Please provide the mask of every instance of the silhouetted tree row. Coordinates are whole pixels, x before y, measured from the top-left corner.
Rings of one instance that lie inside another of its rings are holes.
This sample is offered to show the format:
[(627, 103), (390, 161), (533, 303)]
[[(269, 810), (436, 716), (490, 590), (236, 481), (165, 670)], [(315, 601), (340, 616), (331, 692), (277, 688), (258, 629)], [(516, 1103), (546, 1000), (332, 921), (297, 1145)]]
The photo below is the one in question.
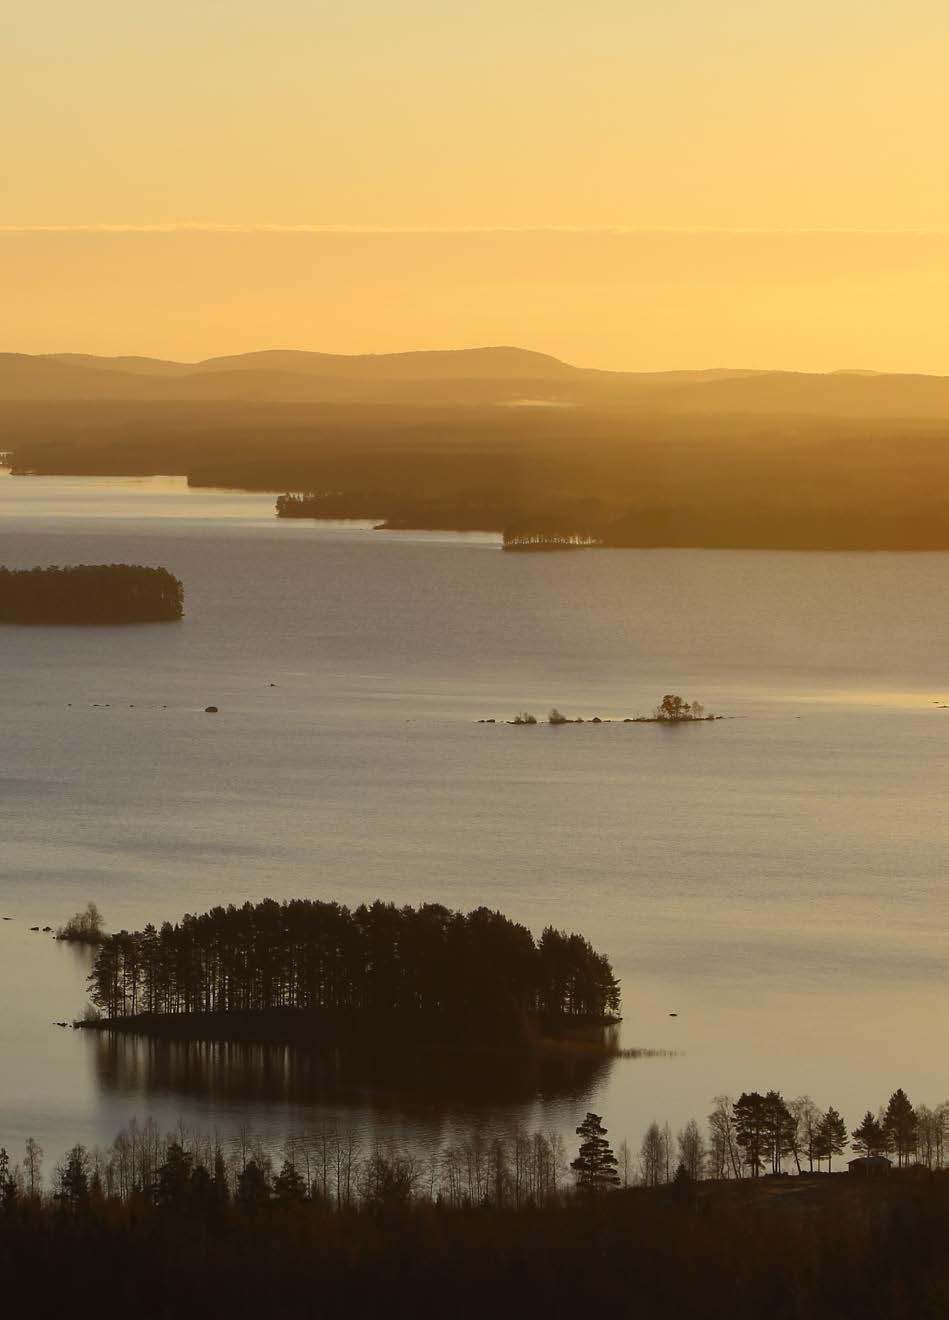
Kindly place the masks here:
[[(718, 1095), (708, 1119), (707, 1141), (694, 1121), (678, 1136), (678, 1164), (685, 1163), (691, 1178), (740, 1179), (792, 1171), (799, 1174), (832, 1169), (834, 1156), (843, 1156), (849, 1147), (859, 1156), (894, 1155), (899, 1168), (914, 1163), (933, 1170), (944, 1166), (949, 1150), (949, 1100), (933, 1108), (923, 1105), (914, 1108), (903, 1090), (899, 1088), (876, 1116), (869, 1110), (851, 1133), (841, 1115), (832, 1105), (823, 1112), (807, 1094), (787, 1102), (777, 1091), (742, 1093), (737, 1100)], [(646, 1184), (668, 1181), (670, 1171), (677, 1166), (667, 1128), (660, 1142), (658, 1125), (653, 1124), (641, 1150)], [(666, 1170), (665, 1178), (654, 1172), (661, 1166)]]
[(183, 613), (183, 584), (165, 568), (120, 564), (59, 567), (39, 567), (23, 570), (13, 570), (0, 566), (0, 623), (39, 624), (108, 624), (180, 620)]
[(599, 1115), (589, 1113), (576, 1131), (581, 1140), (578, 1156), (571, 1164), (579, 1189), (604, 1190), (616, 1185), (655, 1187), (670, 1183), (756, 1179), (764, 1174), (779, 1175), (792, 1171), (804, 1175), (822, 1171), (825, 1160), (830, 1173), (834, 1156), (843, 1156), (849, 1145), (859, 1156), (894, 1155), (899, 1168), (915, 1165), (933, 1171), (944, 1167), (949, 1146), (949, 1101), (932, 1109), (923, 1105), (915, 1108), (900, 1087), (876, 1116), (869, 1110), (852, 1133), (834, 1106), (822, 1111), (807, 1094), (788, 1102), (776, 1091), (742, 1093), (736, 1101), (726, 1096), (716, 1096), (705, 1136), (696, 1120), (690, 1120), (674, 1139), (670, 1126), (652, 1122), (641, 1140), (638, 1174), (627, 1141), (623, 1141), (615, 1159)]
[(506, 525), (501, 536), (503, 549), (509, 551), (522, 551), (566, 550), (601, 546), (603, 542), (601, 535), (576, 528), (565, 529), (548, 525), (544, 519), (537, 519), (528, 524)]
[(307, 1201), (342, 1210), (356, 1206), (403, 1206), (422, 1199), (457, 1208), (489, 1205), (516, 1208), (552, 1203), (568, 1191), (564, 1145), (558, 1133), (529, 1132), (519, 1126), (502, 1133), (471, 1132), (467, 1137), (423, 1151), (389, 1145), (364, 1146), (354, 1130), (328, 1126), (289, 1136), (277, 1150), (243, 1126), (228, 1140), (179, 1128), (164, 1135), (153, 1120), (131, 1120), (107, 1148), (75, 1145), (55, 1167), (45, 1193), (42, 1171), (44, 1152), (30, 1137), (21, 1163), (14, 1165), (0, 1146), (0, 1203), (42, 1197), (74, 1208), (102, 1201), (203, 1209), (232, 1201), (247, 1208)]
[[(276, 1161), (244, 1132), (226, 1146), (179, 1131), (165, 1138), (150, 1124), (130, 1124), (106, 1152), (74, 1146), (54, 1172), (49, 1195), (28, 1182), (29, 1151), (19, 1168), (0, 1150), (0, 1266), (5, 1314), (47, 1316), (72, 1313), (86, 1304), (105, 1313), (131, 1308), (142, 1317), (260, 1315), (282, 1320), (316, 1313), (331, 1316), (481, 1317), (498, 1311), (563, 1319), (589, 1314), (672, 1316), (690, 1320), (801, 1320), (838, 1320), (845, 1315), (875, 1320), (942, 1316), (949, 1290), (945, 1227), (949, 1213), (949, 1176), (943, 1173), (881, 1179), (827, 1178), (811, 1184), (806, 1197), (770, 1195), (761, 1182), (713, 1182), (694, 1188), (680, 1165), (669, 1186), (565, 1197), (555, 1190), (563, 1160), (555, 1145), (539, 1133), (463, 1142), (432, 1163), (383, 1148), (360, 1152), (349, 1134), (315, 1133), (305, 1142), (290, 1142)], [(43, 1153), (32, 1142), (34, 1166)]]
[[(106, 1148), (75, 1145), (58, 1164), (44, 1190), (44, 1150), (30, 1137), (18, 1165), (0, 1146), (0, 1206), (44, 1195), (71, 1206), (94, 1200), (179, 1205), (254, 1201), (258, 1205), (307, 1200), (342, 1209), (361, 1204), (401, 1204), (427, 1200), (454, 1207), (546, 1205), (568, 1198), (573, 1186), (579, 1193), (701, 1182), (754, 1181), (762, 1172), (781, 1174), (790, 1160), (805, 1177), (846, 1150), (848, 1135), (844, 1120), (832, 1106), (823, 1113), (807, 1095), (787, 1103), (776, 1091), (743, 1093), (736, 1102), (716, 1096), (707, 1134), (691, 1119), (674, 1137), (668, 1124), (651, 1123), (641, 1141), (638, 1170), (625, 1140), (615, 1156), (601, 1117), (590, 1111), (576, 1129), (580, 1149), (568, 1167), (560, 1133), (528, 1132), (519, 1125), (500, 1133), (477, 1129), (447, 1144), (365, 1147), (355, 1130), (326, 1125), (289, 1134), (277, 1148), (243, 1125), (228, 1138), (178, 1127), (163, 1135), (153, 1119), (130, 1121)], [(901, 1152), (902, 1163), (934, 1171), (945, 1166), (949, 1105), (914, 1108), (900, 1088), (876, 1117), (869, 1112), (850, 1136), (859, 1153)], [(722, 1157), (722, 1146), (732, 1149), (736, 1162)]]
[(945, 1144), (949, 1106), (943, 1105), (936, 1111), (930, 1111), (924, 1107), (919, 1112), (914, 1108), (904, 1090), (900, 1087), (891, 1097), (885, 1109), (876, 1116), (869, 1110), (852, 1134), (855, 1148), (868, 1157), (884, 1154), (895, 1155), (899, 1168), (914, 1160), (919, 1161), (920, 1149), (923, 1153), (923, 1162), (931, 1165), (933, 1157), (937, 1155), (940, 1165)]
[(373, 519), (385, 516), (385, 510), (391, 505), (391, 497), (378, 494), (370, 490), (355, 495), (349, 492), (328, 490), (315, 492), (281, 494), (277, 498), (275, 507), (277, 516), (282, 518), (341, 519)]
[(504, 550), (524, 552), (598, 548), (755, 548), (851, 551), (882, 549), (907, 551), (946, 548), (945, 521), (930, 504), (910, 513), (879, 508), (815, 508), (812, 496), (801, 493), (801, 507), (766, 498), (739, 506), (728, 500), (643, 505), (641, 493), (622, 504), (615, 498), (601, 501), (596, 514), (591, 514), (588, 500), (572, 500), (562, 496), (545, 512), (503, 521), (503, 510), (496, 513), (491, 527), (501, 526)]
[(619, 1010), (619, 987), (607, 957), (596, 952), (582, 936), (546, 929), (538, 945), (527, 928), (483, 907), (464, 915), (435, 904), (404, 908), (378, 901), (352, 910), (336, 903), (306, 900), (268, 901), (216, 908), (200, 916), (186, 915), (181, 922), (108, 936), (100, 948), (90, 980), (92, 1002), (110, 1018), (141, 1014), (204, 1014), (286, 1009), (356, 1010), (374, 1014), (413, 1012), (475, 1018), (515, 1009), (575, 1017), (600, 1017)]

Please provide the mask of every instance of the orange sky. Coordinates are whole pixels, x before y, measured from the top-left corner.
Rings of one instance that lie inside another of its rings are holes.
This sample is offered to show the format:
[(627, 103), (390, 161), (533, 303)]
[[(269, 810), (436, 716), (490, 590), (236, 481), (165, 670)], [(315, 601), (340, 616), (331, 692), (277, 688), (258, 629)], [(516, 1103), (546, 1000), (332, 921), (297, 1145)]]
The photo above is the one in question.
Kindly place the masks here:
[[(0, 45), (0, 120), (5, 126), (0, 184), (2, 348), (140, 351), (185, 356), (271, 345), (357, 350), (514, 341), (601, 365), (640, 367), (734, 362), (819, 368), (846, 365), (946, 371), (948, 187), (945, 138), (949, 117), (949, 6), (938, 0), (639, 0), (484, 0), (464, 8), (435, 0), (168, 0), (133, 5), (124, 0), (11, 0)], [(82, 228), (194, 225), (427, 231), (396, 234), (82, 233)], [(478, 233), (541, 228), (580, 233)]]
[(642, 370), (715, 365), (822, 370), (850, 367), (949, 374), (949, 236), (826, 234), (426, 233), (364, 234), (174, 232), (160, 233), (0, 233), (0, 281), (6, 310), (0, 321), (0, 351), (138, 353), (187, 359), (267, 347), (295, 347), (344, 353), (505, 343), (532, 347), (583, 365)]

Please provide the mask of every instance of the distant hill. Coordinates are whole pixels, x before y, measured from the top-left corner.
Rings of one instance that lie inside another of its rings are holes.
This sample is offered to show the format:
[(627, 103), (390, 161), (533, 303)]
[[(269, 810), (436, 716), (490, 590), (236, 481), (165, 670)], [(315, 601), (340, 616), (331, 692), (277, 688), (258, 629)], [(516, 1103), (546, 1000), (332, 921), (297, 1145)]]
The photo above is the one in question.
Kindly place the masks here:
[(194, 364), (139, 357), (102, 358), (76, 354), (46, 355), (0, 354), (0, 400), (56, 402), (76, 399), (125, 400), (253, 400), (277, 402), (325, 402), (356, 399), (400, 402), (501, 402), (542, 384), (552, 389), (569, 381), (584, 381), (585, 373), (550, 356), (513, 348), (487, 348), (455, 351), (352, 356), (277, 350), (214, 358)]
[(514, 348), (345, 358), (318, 354), (254, 354), (187, 365), (141, 359), (94, 359), (0, 355), (0, 444), (15, 474), (186, 475), (192, 485), (317, 494), (334, 517), (373, 518), (390, 526), (498, 530), (560, 543), (566, 535), (613, 545), (949, 550), (949, 421), (949, 378), (906, 375), (762, 373), (725, 370), (639, 374), (588, 371)]
[(0, 401), (53, 403), (83, 400), (155, 402), (352, 403), (410, 406), (469, 407), (519, 402), (568, 404), (599, 412), (649, 411), (667, 414), (929, 419), (949, 419), (949, 377), (878, 374), (860, 371), (815, 374), (723, 368), (647, 373), (611, 372), (573, 366), (548, 355), (513, 347), (485, 347), (469, 349), (354, 356), (287, 350), (270, 350), (184, 363), (136, 356), (104, 357), (67, 353), (39, 356), (12, 353), (0, 354)]
[(773, 373), (753, 377), (709, 380), (700, 385), (672, 386), (664, 392), (659, 406), (665, 411), (700, 412), (707, 414), (748, 414), (861, 418), (949, 418), (949, 377), (844, 372), (827, 374)]
[(238, 372), (248, 370), (299, 374), (323, 378), (339, 378), (378, 381), (433, 381), (479, 379), (501, 380), (510, 379), (560, 380), (577, 378), (581, 371), (549, 355), (513, 347), (486, 347), (460, 350), (420, 351), (387, 354), (345, 355), (287, 350), (269, 350), (209, 359), (193, 365), (192, 373)]
[(150, 376), (175, 376), (188, 373), (193, 369), (190, 365), (170, 360), (156, 359), (143, 356), (128, 356), (106, 357), (75, 353), (41, 355), (40, 360), (93, 370), (107, 372), (122, 372)]

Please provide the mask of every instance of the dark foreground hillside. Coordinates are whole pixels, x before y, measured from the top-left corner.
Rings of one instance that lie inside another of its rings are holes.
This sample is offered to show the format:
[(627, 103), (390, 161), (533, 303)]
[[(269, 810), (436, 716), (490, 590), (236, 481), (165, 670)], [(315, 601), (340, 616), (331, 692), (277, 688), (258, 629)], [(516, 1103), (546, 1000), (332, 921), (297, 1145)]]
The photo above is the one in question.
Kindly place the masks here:
[(943, 1173), (860, 1179), (845, 1175), (741, 1185), (617, 1192), (540, 1209), (448, 1208), (428, 1203), (400, 1206), (384, 1187), (359, 1209), (288, 1199), (267, 1203), (216, 1201), (210, 1191), (201, 1204), (87, 1201), (80, 1205), (20, 1198), (0, 1214), (0, 1263), (6, 1315), (73, 1315), (81, 1302), (100, 1316), (185, 1317), (261, 1316), (273, 1320), (310, 1316), (344, 1317), (625, 1316), (654, 1320), (760, 1320), (924, 1320), (945, 1315), (949, 1306), (949, 1254), (945, 1246), (949, 1207), (949, 1177)]

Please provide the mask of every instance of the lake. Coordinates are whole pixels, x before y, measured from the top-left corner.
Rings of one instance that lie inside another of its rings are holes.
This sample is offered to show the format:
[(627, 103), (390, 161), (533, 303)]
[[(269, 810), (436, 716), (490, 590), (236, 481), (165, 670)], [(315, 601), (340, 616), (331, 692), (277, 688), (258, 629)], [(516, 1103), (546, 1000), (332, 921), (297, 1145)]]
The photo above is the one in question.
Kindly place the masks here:
[[(242, 1123), (272, 1137), (328, 1123), (355, 1128), (364, 1144), (389, 1137), (431, 1144), (473, 1124), (553, 1128), (569, 1134), (589, 1107), (602, 1114), (613, 1138), (636, 1145), (649, 1121), (704, 1119), (716, 1094), (772, 1087), (837, 1107), (851, 1126), (902, 1085), (916, 1102), (945, 1099), (945, 965), (949, 954), (946, 803), (949, 753), (949, 621), (943, 609), (949, 556), (604, 550), (550, 555), (503, 554), (496, 536), (374, 532), (366, 525), (275, 521), (272, 495), (186, 489), (183, 479), (14, 478), (0, 472), (0, 564), (119, 562), (165, 565), (186, 584), (183, 623), (115, 628), (0, 628), (0, 829), (0, 1023), (0, 1141), (18, 1158), (29, 1134), (55, 1159), (74, 1141), (106, 1143), (131, 1115), (231, 1134)], [(581, 931), (610, 956), (624, 987), (622, 1044), (675, 1052), (671, 1057), (628, 1059), (533, 1094), (455, 1100), (341, 1087), (286, 1051), (249, 1053), (104, 1041), (51, 1025), (83, 1009), (88, 958), (28, 928), (58, 924), (94, 898), (112, 930), (269, 895), (496, 907), (540, 933), (547, 924)], [(476, 723), (526, 710), (611, 719), (649, 713), (665, 692), (679, 692), (732, 719), (681, 728), (613, 723), (518, 728)]]

